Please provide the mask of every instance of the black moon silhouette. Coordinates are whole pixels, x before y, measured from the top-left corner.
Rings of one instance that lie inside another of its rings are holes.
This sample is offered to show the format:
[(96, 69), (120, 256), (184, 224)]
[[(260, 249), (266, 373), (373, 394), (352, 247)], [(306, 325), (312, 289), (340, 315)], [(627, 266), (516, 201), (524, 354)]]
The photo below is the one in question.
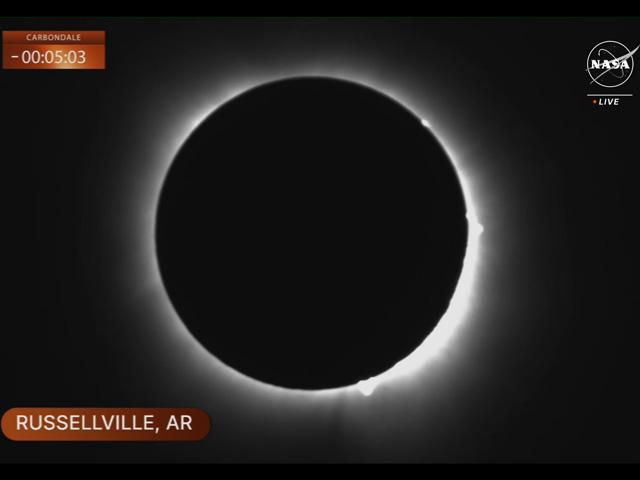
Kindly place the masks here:
[(192, 132), (175, 157), (162, 186), (156, 218), (156, 247), (161, 277), (175, 311), (202, 346), (228, 366), (256, 380), (287, 388), (314, 390), (348, 386), (384, 372), (419, 347), (447, 309), (462, 269), (467, 242), (467, 225), (464, 196), (454, 166), (433, 134), (407, 109), (384, 94), (359, 84), (330, 78), (302, 77), (267, 83), (242, 93), (216, 109)]

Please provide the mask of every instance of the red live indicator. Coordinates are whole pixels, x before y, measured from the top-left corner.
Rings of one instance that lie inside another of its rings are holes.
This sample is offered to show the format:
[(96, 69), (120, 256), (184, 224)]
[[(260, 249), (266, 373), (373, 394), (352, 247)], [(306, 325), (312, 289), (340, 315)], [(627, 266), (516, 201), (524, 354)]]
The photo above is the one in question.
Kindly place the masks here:
[(3, 69), (105, 69), (105, 31), (3, 31)]

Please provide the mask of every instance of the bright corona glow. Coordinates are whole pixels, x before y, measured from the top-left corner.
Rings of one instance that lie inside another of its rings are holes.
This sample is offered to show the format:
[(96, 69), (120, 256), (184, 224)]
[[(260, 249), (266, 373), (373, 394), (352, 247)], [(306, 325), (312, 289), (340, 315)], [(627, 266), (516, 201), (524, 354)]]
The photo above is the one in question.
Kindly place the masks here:
[[(179, 149), (194, 129), (206, 118), (221, 105), (250, 89), (265, 83), (293, 77), (316, 76), (335, 78), (360, 84), (386, 94), (409, 110), (407, 103), (399, 100), (402, 96), (396, 89), (379, 87), (369, 80), (363, 81), (353, 71), (348, 74), (313, 69), (305, 71), (298, 71), (285, 75), (267, 76), (253, 81), (235, 82), (233, 88), (219, 93), (214, 100), (194, 107), (177, 128), (173, 126), (172, 134), (165, 138), (166, 143), (161, 149), (166, 156), (161, 169), (154, 172), (152, 196), (148, 232), (152, 245), (153, 257), (146, 266), (151, 272), (153, 284), (158, 285), (162, 292), (160, 301), (171, 314), (175, 322), (174, 326), (190, 337), (193, 345), (199, 349), (198, 355), (209, 359), (218, 368), (222, 368), (236, 380), (246, 382), (253, 389), (265, 389), (282, 394), (321, 397), (358, 392), (368, 397), (380, 386), (417, 374), (432, 360), (441, 356), (469, 315), (478, 267), (481, 234), (483, 230), (474, 205), (474, 197), (469, 180), (465, 177), (463, 168), (456, 156), (451, 153), (443, 142), (443, 147), (453, 163), (461, 185), (466, 205), (466, 216), (468, 223), (468, 240), (462, 270), (448, 308), (434, 329), (414, 351), (388, 370), (375, 377), (363, 380), (352, 386), (323, 390), (293, 390), (267, 384), (247, 376), (225, 365), (205, 350), (188, 331), (173, 308), (164, 289), (158, 270), (154, 236), (157, 205), (164, 178)], [(442, 138), (436, 133), (438, 127), (422, 119), (421, 124), (432, 131), (442, 144)]]
[(474, 282), (478, 259), (480, 235), (483, 231), (483, 227), (479, 222), (472, 203), (468, 185), (458, 170), (459, 177), (465, 198), (467, 212), (468, 234), (467, 246), (462, 270), (448, 308), (434, 329), (414, 351), (387, 371), (375, 377), (359, 382), (356, 386), (363, 395), (368, 396), (383, 382), (413, 374), (420, 369), (428, 362), (439, 355), (449, 343), (467, 315), (473, 295)]

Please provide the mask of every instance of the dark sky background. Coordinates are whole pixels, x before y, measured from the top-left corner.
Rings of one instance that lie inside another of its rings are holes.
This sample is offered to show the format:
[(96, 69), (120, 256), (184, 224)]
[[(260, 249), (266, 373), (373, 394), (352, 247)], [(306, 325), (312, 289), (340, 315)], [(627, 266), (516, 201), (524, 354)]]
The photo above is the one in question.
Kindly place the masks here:
[[(639, 20), (462, 20), (211, 20), (163, 19), (43, 21), (3, 19), (1, 29), (103, 29), (107, 31), (107, 69), (103, 71), (0, 71), (2, 116), (5, 310), (2, 323), (0, 411), (16, 406), (183, 406), (204, 408), (213, 419), (209, 438), (197, 444), (22, 444), (0, 439), (1, 461), (637, 461), (640, 394), (637, 307), (637, 135), (640, 77), (637, 72), (619, 91), (636, 95), (615, 109), (592, 106), (584, 60), (597, 42), (613, 38), (633, 49), (639, 42)], [(298, 398), (261, 390), (225, 373), (218, 364), (203, 361), (148, 293), (140, 236), (144, 229), (135, 223), (151, 170), (171, 128), (208, 92), (242, 79), (284, 74), (302, 62), (347, 65), (367, 76), (398, 84), (404, 97), (415, 99), (434, 127), (445, 131), (473, 175), (474, 192), (484, 229), (477, 289), (464, 330), (434, 367), (418, 372), (405, 382), (381, 387), (370, 397)]]

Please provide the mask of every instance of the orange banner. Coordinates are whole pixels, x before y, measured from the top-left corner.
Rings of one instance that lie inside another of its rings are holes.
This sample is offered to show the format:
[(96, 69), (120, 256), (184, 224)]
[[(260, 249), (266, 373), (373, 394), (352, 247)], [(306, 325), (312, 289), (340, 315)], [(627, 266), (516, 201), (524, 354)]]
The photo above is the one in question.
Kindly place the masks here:
[(13, 408), (3, 414), (1, 424), (3, 434), (8, 438), (15, 441), (197, 441), (206, 437), (210, 429), (210, 418), (203, 410), (192, 408)]
[(77, 70), (106, 68), (105, 49), (105, 31), (3, 31), (3, 69), (35, 70), (55, 70), (68, 69)]

